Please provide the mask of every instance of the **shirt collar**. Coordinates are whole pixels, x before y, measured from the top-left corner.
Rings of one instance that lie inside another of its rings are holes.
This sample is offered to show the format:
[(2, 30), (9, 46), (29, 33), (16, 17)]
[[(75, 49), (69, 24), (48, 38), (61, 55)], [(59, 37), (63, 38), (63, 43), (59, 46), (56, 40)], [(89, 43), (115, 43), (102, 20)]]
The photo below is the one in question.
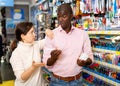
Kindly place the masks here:
[(20, 45), (29, 46), (33, 46), (34, 42), (32, 43), (25, 43), (21, 41), (19, 43)]
[[(64, 31), (60, 25), (59, 27), (58, 27), (60, 32)], [(71, 31), (70, 32), (74, 30), (75, 30), (75, 28), (72, 24)]]

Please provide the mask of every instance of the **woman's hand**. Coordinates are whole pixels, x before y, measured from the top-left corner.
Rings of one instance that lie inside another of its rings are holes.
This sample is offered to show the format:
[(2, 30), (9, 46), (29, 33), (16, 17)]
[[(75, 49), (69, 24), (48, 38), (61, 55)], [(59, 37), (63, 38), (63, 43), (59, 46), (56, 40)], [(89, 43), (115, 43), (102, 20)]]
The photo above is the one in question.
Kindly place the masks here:
[(47, 29), (45, 31), (46, 36), (51, 39), (53, 39), (54, 35), (52, 31), (53, 30)]
[(32, 63), (32, 67), (35, 68), (41, 67), (46, 65), (45, 64), (40, 62), (37, 62), (33, 61)]
[(32, 64), (32, 66), (23, 72), (21, 76), (22, 80), (26, 81), (26, 80), (30, 79), (29, 78), (37, 68), (38, 68), (45, 65), (44, 63), (38, 62), (33, 61)]

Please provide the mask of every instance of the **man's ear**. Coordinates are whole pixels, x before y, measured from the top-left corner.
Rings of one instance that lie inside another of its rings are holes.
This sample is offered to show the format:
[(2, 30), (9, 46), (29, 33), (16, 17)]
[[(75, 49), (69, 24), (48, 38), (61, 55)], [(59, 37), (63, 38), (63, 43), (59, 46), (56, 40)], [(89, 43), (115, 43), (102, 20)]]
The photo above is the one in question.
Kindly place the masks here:
[(71, 21), (73, 18), (73, 14), (71, 14)]

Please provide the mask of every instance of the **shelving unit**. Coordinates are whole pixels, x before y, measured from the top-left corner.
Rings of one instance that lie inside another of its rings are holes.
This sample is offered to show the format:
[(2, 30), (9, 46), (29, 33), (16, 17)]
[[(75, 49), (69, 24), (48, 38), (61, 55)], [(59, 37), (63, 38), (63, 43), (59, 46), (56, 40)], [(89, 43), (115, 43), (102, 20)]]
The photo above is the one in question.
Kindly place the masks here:
[(85, 72), (91, 75), (104, 81), (111, 84), (112, 85), (119, 86), (120, 84), (120, 83), (118, 83), (114, 81), (102, 76), (92, 72), (85, 69), (83, 69), (83, 72)]
[[(104, 74), (96, 73), (96, 71), (94, 70), (89, 69), (85, 68), (84, 67), (83, 72), (84, 72), (89, 74), (101, 80), (105, 81), (105, 82), (110, 84), (114, 86), (119, 86), (120, 85), (120, 81), (116, 79), (111, 78), (113, 77), (108, 76), (104, 76)], [(90, 36), (94, 35), (93, 38), (91, 36), (91, 40), (94, 39), (96, 39), (100, 41), (101, 39), (103, 43), (112, 43), (112, 40), (110, 40), (108, 41), (110, 42), (104, 41), (109, 39), (106, 39), (104, 37), (104, 40), (102, 39), (94, 37), (95, 35), (99, 36), (104, 36), (102, 35), (109, 36), (114, 36), (115, 37), (120, 35), (120, 31), (114, 31), (110, 30), (112, 31), (88, 31), (89, 36)], [(101, 46), (101, 44), (99, 47), (99, 43), (98, 45), (92, 48), (94, 54), (94, 52), (102, 53), (106, 54), (104, 53), (116, 54), (114, 55), (119, 56), (120, 55), (120, 51), (116, 50), (111, 50), (113, 49), (110, 50), (109, 48)], [(119, 73), (120, 69), (119, 65), (114, 65), (116, 64), (109, 63), (103, 60), (98, 59), (100, 60), (95, 60), (94, 63), (96, 63), (103, 67), (108, 68), (115, 71)], [(99, 57), (102, 58), (104, 57)]]
[(49, 3), (49, 1), (47, 0), (37, 0), (39, 1), (35, 2), (34, 6), (33, 4), (31, 8), (34, 8), (32, 9), (33, 13), (32, 14), (33, 18), (32, 16), (33, 19), (31, 20), (35, 20), (33, 22), (35, 25), (37, 36), (36, 35), (37, 38), (35, 39), (43, 39), (45, 36), (45, 29), (48, 28), (49, 25), (47, 24), (49, 24), (47, 20), (51, 18), (47, 18), (47, 15), (51, 14), (49, 12), (49, 10), (45, 10), (44, 7), (43, 3), (44, 4), (45, 3)]

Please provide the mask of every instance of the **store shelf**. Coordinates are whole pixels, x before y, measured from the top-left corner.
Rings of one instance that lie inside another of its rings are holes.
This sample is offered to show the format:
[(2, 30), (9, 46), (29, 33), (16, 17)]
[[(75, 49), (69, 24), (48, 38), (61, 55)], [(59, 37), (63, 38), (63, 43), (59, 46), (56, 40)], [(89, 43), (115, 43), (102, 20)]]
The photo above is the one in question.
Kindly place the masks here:
[(92, 48), (93, 51), (95, 51), (107, 53), (111, 53), (115, 54), (120, 55), (120, 51), (116, 51), (103, 49), (97, 48)]
[(93, 76), (106, 82), (116, 86), (120, 86), (120, 83), (114, 82), (114, 81), (107, 78), (99, 75), (90, 71), (89, 71), (85, 69), (83, 69), (83, 72), (85, 72)]
[(47, 14), (49, 12), (41, 11), (37, 13), (36, 13), (35, 17), (36, 17), (41, 14)]
[(92, 48), (93, 51), (103, 52), (108, 53), (114, 53), (115, 55), (116, 51), (109, 50), (98, 48)]
[(120, 67), (116, 65), (105, 62), (96, 60), (94, 60), (94, 62), (100, 64), (100, 65), (108, 67), (116, 70), (116, 71), (120, 71)]
[(100, 34), (106, 35), (104, 34), (108, 35), (112, 35), (110, 34), (115, 35), (120, 35), (120, 31), (87, 31), (89, 35)]

